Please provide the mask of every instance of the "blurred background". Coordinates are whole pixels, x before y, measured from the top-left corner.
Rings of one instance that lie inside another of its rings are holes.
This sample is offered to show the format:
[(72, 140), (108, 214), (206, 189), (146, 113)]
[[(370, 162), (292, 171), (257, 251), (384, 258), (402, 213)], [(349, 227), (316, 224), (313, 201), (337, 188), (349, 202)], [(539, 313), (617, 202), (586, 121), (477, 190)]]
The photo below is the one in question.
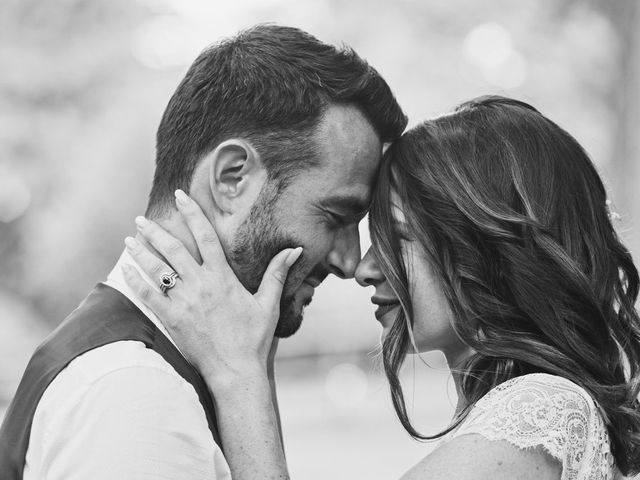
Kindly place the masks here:
[[(639, 4), (634, 0), (349, 0), (238, 0), (231, 2), (212, 0), (2, 0), (0, 7), (0, 272), (0, 419), (33, 349), (109, 271), (122, 250), (122, 238), (134, 232), (133, 218), (144, 211), (154, 167), (154, 134), (167, 101), (193, 59), (207, 45), (257, 22), (274, 22), (302, 27), (324, 41), (351, 45), (384, 75), (410, 118), (410, 124), (449, 110), (461, 101), (480, 94), (499, 93), (527, 100), (576, 136), (592, 156), (608, 186), (615, 209), (623, 216), (618, 230), (636, 257), (640, 259), (640, 187)], [(434, 445), (415, 442), (406, 435), (395, 418), (378, 359), (379, 327), (373, 317), (372, 292), (358, 287), (355, 282), (330, 279), (318, 289), (299, 335), (282, 342), (279, 354), (280, 400), (292, 478), (396, 478), (432, 449)], [(455, 404), (455, 392), (441, 356), (427, 355), (424, 362), (409, 358), (403, 374), (409, 406), (418, 427), (429, 434), (446, 425)], [(362, 224), (363, 249), (369, 246), (366, 224)]]

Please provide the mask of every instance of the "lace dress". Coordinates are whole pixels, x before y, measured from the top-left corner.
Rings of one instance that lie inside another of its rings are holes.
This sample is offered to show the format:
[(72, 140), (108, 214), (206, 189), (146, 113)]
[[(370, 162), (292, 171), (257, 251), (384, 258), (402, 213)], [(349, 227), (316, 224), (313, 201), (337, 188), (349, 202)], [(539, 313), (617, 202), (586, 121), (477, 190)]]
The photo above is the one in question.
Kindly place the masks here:
[(490, 440), (502, 440), (522, 449), (541, 447), (550, 455), (562, 464), (562, 480), (611, 480), (623, 478), (615, 466), (610, 450), (609, 438), (602, 418), (592, 398), (584, 389), (564, 378), (546, 374), (529, 374), (509, 380), (491, 390), (474, 407), (465, 421), (455, 430), (445, 437), (445, 441), (458, 436), (468, 434), (479, 434)]

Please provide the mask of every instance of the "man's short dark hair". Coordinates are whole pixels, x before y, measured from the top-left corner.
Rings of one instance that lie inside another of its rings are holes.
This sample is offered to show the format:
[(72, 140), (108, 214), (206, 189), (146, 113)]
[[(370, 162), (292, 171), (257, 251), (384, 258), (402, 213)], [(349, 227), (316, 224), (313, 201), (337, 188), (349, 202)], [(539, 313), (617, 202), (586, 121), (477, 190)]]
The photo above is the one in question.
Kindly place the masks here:
[(241, 32), (234, 37), (209, 47), (198, 56), (168, 103), (157, 132), (156, 170), (147, 210), (147, 216), (160, 216), (173, 204), (173, 191), (178, 188), (188, 191), (194, 171), (200, 159), (227, 138), (238, 137), (248, 138), (260, 155), (270, 178), (282, 186), (297, 172), (314, 164), (316, 153), (312, 136), (324, 112), (331, 104), (350, 104), (359, 108), (385, 143), (400, 137), (408, 121), (384, 79), (349, 47), (340, 49), (322, 42), (302, 30), (291, 27), (261, 24)]

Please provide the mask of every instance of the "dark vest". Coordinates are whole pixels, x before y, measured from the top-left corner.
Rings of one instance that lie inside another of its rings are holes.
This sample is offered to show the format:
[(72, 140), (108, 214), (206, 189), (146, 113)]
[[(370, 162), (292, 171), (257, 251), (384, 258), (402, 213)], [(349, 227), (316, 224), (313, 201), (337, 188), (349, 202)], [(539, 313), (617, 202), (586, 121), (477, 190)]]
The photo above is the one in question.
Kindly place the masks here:
[(88, 351), (107, 344), (124, 340), (138, 340), (158, 353), (188, 382), (193, 386), (203, 407), (214, 441), (221, 446), (212, 399), (206, 385), (195, 369), (189, 364), (171, 342), (137, 307), (118, 291), (100, 283), (82, 303), (35, 351), (26, 369), (15, 396), (8, 409), (0, 430), (0, 479), (5, 480), (22, 480), (32, 423), (36, 408), (44, 392), (57, 375), (75, 358)]

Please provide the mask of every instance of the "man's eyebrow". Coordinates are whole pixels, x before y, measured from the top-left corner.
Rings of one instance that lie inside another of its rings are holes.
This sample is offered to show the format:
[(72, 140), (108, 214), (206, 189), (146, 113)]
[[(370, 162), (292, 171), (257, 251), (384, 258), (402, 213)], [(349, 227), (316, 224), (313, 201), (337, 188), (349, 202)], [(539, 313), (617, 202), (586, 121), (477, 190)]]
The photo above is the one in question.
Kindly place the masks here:
[(361, 197), (349, 195), (334, 195), (320, 201), (320, 205), (327, 208), (337, 209), (344, 213), (347, 213), (353, 215), (365, 215), (369, 209), (370, 205), (370, 201)]

